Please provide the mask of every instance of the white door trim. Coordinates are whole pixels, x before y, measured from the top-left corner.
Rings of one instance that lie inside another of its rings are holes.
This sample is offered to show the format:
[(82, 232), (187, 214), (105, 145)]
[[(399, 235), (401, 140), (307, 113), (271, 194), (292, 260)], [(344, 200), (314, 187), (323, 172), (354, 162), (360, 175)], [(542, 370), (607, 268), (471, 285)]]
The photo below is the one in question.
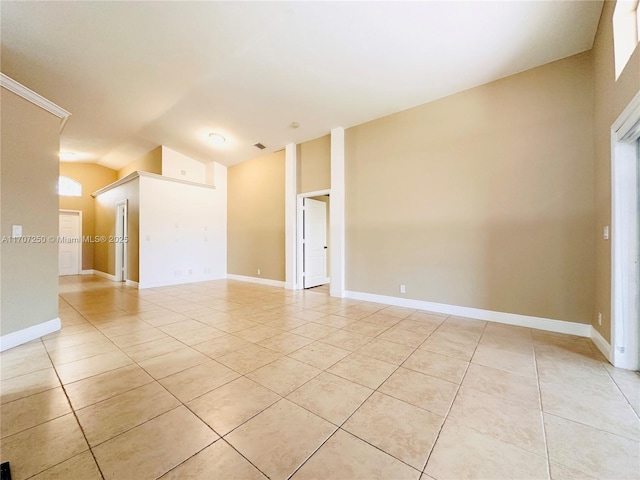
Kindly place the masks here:
[[(83, 223), (82, 210), (63, 209), (59, 209), (59, 213), (65, 213), (78, 214), (79, 220), (79, 235), (80, 239), (83, 239)], [(83, 243), (84, 242), (80, 241), (78, 250), (78, 266), (79, 266), (78, 270), (78, 274), (82, 274), (83, 270)]]
[[(303, 238), (304, 234), (303, 221), (303, 200), (306, 198), (328, 195), (331, 199), (331, 189), (325, 189), (306, 193), (298, 194), (296, 200), (296, 253), (295, 251), (296, 265), (295, 290), (302, 290), (304, 287), (303, 276), (304, 272), (303, 251)], [(331, 216), (332, 208), (330, 207), (329, 215)]]
[(639, 232), (638, 217), (638, 175), (637, 168), (639, 155), (638, 140), (640, 133), (640, 91), (612, 126), (611, 132), (612, 226), (611, 264), (612, 268), (611, 289), (611, 348), (610, 361), (617, 367), (635, 370), (639, 368), (639, 351), (640, 335), (638, 320), (640, 312), (638, 304), (638, 236)]
[[(116, 205), (115, 251), (115, 280), (123, 282), (127, 280), (128, 274), (128, 259), (127, 244), (122, 242), (120, 237), (128, 237), (128, 199), (116, 202), (115, 207)], [(124, 221), (122, 231), (120, 231), (119, 222), (119, 206), (124, 206)]]

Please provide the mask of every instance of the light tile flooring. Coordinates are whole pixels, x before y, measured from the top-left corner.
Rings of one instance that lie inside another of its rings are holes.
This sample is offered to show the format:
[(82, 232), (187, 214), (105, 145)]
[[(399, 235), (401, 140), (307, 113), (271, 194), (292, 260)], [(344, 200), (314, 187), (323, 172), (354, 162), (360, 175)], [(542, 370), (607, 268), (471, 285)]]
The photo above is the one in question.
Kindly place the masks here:
[(63, 330), (1, 354), (1, 461), (11, 461), (13, 479), (257, 479), (267, 477), (274, 479), (539, 479), (639, 478), (639, 447), (640, 379), (636, 373), (615, 369), (608, 365), (587, 339), (364, 302), (334, 299), (321, 290), (299, 292), (229, 281), (221, 281), (139, 291), (94, 277), (65, 277), (61, 282), (60, 314)]

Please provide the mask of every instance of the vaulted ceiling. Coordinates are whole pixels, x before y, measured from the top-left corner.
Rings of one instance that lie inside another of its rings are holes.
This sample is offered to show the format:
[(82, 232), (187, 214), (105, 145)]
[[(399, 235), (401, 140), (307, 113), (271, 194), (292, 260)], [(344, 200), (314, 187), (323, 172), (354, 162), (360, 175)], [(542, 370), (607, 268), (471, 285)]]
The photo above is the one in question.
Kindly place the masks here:
[[(75, 160), (98, 163), (118, 169), (161, 143), (203, 162), (217, 161), (228, 166), (282, 148), (288, 143), (306, 141), (328, 133), (332, 127), (356, 125), (590, 49), (593, 42), (602, 7), (601, 1), (550, 1), (300, 2), (16, 2), (3, 0), (0, 4), (1, 71), (72, 113), (61, 138), (61, 150), (75, 152)], [(210, 132), (220, 133), (228, 141), (218, 146), (207, 141)], [(261, 152), (252, 145), (259, 141), (268, 147)]]

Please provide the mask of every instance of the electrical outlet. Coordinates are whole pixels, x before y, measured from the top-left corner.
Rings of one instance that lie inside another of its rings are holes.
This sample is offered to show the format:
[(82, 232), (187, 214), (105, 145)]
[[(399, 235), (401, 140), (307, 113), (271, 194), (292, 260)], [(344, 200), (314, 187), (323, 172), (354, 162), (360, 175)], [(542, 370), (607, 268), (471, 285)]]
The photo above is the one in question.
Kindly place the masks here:
[(406, 289), (405, 285), (401, 284), (400, 287), (400, 292), (401, 294), (405, 294), (406, 293)]
[(257, 269), (257, 274), (260, 275), (261, 275), (261, 269)]
[(597, 321), (599, 326), (602, 326), (602, 314), (603, 313), (599, 312), (598, 313)]

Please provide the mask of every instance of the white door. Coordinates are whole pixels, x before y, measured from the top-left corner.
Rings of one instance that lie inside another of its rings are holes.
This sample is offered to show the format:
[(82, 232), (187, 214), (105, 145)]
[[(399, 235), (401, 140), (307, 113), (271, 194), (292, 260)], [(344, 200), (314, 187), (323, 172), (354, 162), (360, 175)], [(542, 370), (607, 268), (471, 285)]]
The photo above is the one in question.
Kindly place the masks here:
[(327, 248), (326, 223), (326, 203), (305, 197), (303, 214), (304, 230), (303, 257), (304, 262), (303, 287), (308, 288), (328, 283), (327, 276), (327, 264), (326, 260)]
[(59, 275), (78, 275), (80, 271), (81, 241), (81, 235), (80, 216), (78, 212), (59, 212)]

